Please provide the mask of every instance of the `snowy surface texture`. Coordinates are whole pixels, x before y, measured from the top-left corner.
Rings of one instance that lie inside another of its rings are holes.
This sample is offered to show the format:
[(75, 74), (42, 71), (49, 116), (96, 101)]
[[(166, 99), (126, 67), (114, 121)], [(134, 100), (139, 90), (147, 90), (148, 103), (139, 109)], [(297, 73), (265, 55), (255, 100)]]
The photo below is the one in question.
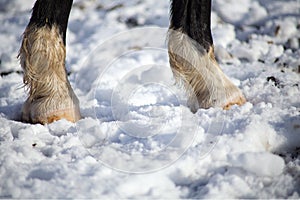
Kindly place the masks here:
[(184, 91), (175, 85), (168, 62), (165, 39), (169, 20), (169, 1), (155, 0), (116, 0), (75, 0), (70, 17), (67, 39), (67, 67), (70, 81), (81, 103), (82, 119), (75, 124), (62, 120), (44, 126), (27, 124), (20, 122), (21, 107), (26, 98), (26, 93), (22, 83), (22, 71), (17, 59), (22, 34), (29, 20), (34, 0), (0, 0), (0, 170), (0, 198), (198, 198), (299, 198), (300, 192), (300, 46), (300, 0), (217, 0), (213, 1), (212, 25), (216, 56), (221, 67), (234, 83), (241, 88), (247, 99), (247, 103), (240, 107), (235, 106), (227, 111), (215, 108), (199, 110), (195, 115), (187, 109)]

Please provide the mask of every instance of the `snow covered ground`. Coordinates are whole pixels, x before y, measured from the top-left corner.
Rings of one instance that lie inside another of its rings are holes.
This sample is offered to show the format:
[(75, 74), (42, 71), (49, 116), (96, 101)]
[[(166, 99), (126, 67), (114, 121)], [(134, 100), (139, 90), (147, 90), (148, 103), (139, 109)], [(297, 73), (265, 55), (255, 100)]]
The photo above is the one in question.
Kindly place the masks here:
[(22, 73), (17, 57), (22, 34), (29, 20), (34, 0), (0, 0), (0, 179), (0, 198), (222, 198), (300, 198), (300, 8), (300, 0), (213, 0), (212, 25), (217, 58), (223, 70), (242, 90), (248, 101), (245, 105), (226, 111), (217, 108), (201, 109), (194, 115), (188, 110), (183, 90), (175, 86), (168, 62), (165, 38), (169, 21), (169, 1), (153, 0), (116, 0), (75, 0), (70, 18), (67, 39), (67, 69), (70, 73), (69, 79), (81, 103), (81, 111), (84, 117), (75, 124), (62, 120), (44, 126), (20, 123), (20, 109), (27, 96), (22, 84)]

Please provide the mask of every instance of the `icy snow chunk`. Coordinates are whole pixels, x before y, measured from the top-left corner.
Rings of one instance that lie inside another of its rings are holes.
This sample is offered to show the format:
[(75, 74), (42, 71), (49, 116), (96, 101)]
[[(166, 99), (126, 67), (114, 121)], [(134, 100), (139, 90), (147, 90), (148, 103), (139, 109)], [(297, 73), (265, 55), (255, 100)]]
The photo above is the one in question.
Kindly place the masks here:
[(286, 41), (290, 38), (292, 38), (298, 33), (297, 26), (295, 22), (292, 21), (294, 20), (289, 19), (285, 19), (282, 21), (278, 22), (277, 26), (278, 30), (276, 33), (276, 37), (281, 39), (282, 41)]
[(236, 36), (234, 28), (235, 27), (229, 24), (223, 24), (218, 26), (212, 30), (213, 37), (215, 41), (215, 44), (218, 44), (220, 46), (224, 47), (224, 48), (234, 40)]
[[(264, 119), (259, 115), (255, 115), (248, 119), (252, 121), (247, 126), (244, 133), (245, 137), (245, 139), (250, 142), (248, 142), (248, 145), (251, 146), (251, 151), (269, 151), (273, 150), (283, 144), (284, 144), (284, 138), (277, 134), (273, 127), (270, 126), (269, 122)], [(253, 108), (254, 112), (258, 112), (257, 108)], [(263, 105), (262, 109), (267, 109), (263, 106), (269, 106), (267, 105)]]
[(253, 39), (253, 40), (250, 41), (250, 44), (242, 43), (244, 44), (235, 47), (232, 52), (234, 56), (235, 56), (241, 59), (245, 59), (249, 61), (249, 62), (253, 62), (256, 61), (261, 58), (268, 53), (269, 49), (269, 45), (266, 41)]
[(283, 54), (284, 50), (283, 46), (281, 45), (274, 45), (274, 44), (270, 46), (269, 51), (270, 52), (268, 52), (266, 57), (270, 59), (273, 59), (279, 57)]
[(257, 1), (248, 0), (238, 1), (231, 0), (227, 0), (225, 1), (216, 1), (215, 4), (215, 8), (220, 14), (223, 19), (227, 22), (238, 25), (242, 24), (245, 25), (245, 24), (250, 25), (258, 22), (264, 19), (268, 14), (265, 8), (260, 5)]
[(100, 146), (104, 143), (107, 136), (103, 130), (100, 126), (99, 121), (95, 119), (88, 118), (80, 120), (77, 124), (77, 127), (79, 138), (81, 142), (85, 148), (90, 148), (94, 146), (95, 148)]
[(48, 127), (52, 135), (58, 136), (67, 135), (65, 134), (72, 132), (70, 133), (76, 132), (76, 130), (74, 126), (74, 123), (70, 122), (65, 119), (63, 119), (54, 122), (48, 125)]
[(252, 153), (243, 153), (236, 156), (232, 156), (230, 160), (233, 165), (233, 166), (240, 167), (247, 171), (258, 175), (259, 176), (276, 176), (280, 175), (283, 171), (285, 164), (283, 158), (282, 158), (278, 156), (267, 152), (258, 153), (254, 153), (250, 152)]
[[(151, 174), (149, 175), (138, 175), (131, 177), (127, 180), (123, 180), (125, 181), (115, 189), (117, 192), (125, 195), (130, 198), (149, 197), (150, 194), (153, 198), (157, 197), (164, 198), (172, 198), (176, 199), (179, 198), (179, 190), (175, 189), (175, 185), (174, 184), (170, 179), (165, 176), (160, 176), (163, 174)], [(171, 193), (165, 192), (167, 191), (172, 191)], [(161, 196), (159, 195), (164, 194)]]
[[(223, 176), (218, 174), (218, 175), (212, 177), (210, 180), (209, 184), (206, 185), (205, 188), (208, 192), (202, 197), (205, 199), (224, 199), (243, 198), (253, 198), (252, 193), (253, 195), (253, 192), (245, 180), (241, 177), (235, 174), (231, 174), (227, 176)], [(241, 194), (244, 194), (242, 198)]]

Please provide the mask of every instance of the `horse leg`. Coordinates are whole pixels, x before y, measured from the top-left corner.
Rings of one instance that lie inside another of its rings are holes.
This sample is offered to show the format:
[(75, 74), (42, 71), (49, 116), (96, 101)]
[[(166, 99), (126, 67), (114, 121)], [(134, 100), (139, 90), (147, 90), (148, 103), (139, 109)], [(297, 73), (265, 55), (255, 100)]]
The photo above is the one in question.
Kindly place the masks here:
[(211, 4), (211, 0), (172, 0), (171, 5), (171, 20), (168, 38), (168, 46), (170, 63), (176, 82), (182, 84), (185, 88), (189, 96), (188, 100), (188, 104), (192, 111), (196, 112), (198, 108), (221, 107), (228, 110), (233, 104), (242, 105), (246, 101), (242, 93), (229, 79), (222, 71), (215, 60), (213, 42), (210, 26)]
[(20, 63), (24, 71), (24, 76), (23, 80), (29, 91), (29, 96), (22, 108), (22, 120), (31, 123), (39, 123), (46, 124), (64, 118), (70, 121), (74, 122), (80, 119), (79, 102), (69, 83), (65, 67), (66, 47), (66, 30), (73, 0), (37, 0), (34, 6), (30, 21), (24, 32), (22, 43), (19, 54)]

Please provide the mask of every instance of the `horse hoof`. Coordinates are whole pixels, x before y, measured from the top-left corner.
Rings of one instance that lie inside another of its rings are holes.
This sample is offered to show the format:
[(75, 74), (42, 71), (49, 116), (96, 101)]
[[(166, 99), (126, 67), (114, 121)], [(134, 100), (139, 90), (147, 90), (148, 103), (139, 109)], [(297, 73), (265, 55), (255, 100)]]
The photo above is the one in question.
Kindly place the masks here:
[(242, 95), (240, 95), (236, 97), (227, 102), (225, 106), (223, 108), (224, 110), (228, 110), (232, 107), (230, 106), (236, 105), (240, 106), (246, 103), (246, 100), (244, 96)]
[(65, 119), (71, 122), (75, 122), (79, 120), (81, 118), (78, 99), (76, 97), (75, 99), (66, 101), (55, 100), (43, 99), (42, 101), (38, 100), (36, 102), (32, 101), (29, 98), (24, 104), (22, 110), (22, 121), (35, 124), (37, 123), (44, 124), (48, 124), (61, 119)]

